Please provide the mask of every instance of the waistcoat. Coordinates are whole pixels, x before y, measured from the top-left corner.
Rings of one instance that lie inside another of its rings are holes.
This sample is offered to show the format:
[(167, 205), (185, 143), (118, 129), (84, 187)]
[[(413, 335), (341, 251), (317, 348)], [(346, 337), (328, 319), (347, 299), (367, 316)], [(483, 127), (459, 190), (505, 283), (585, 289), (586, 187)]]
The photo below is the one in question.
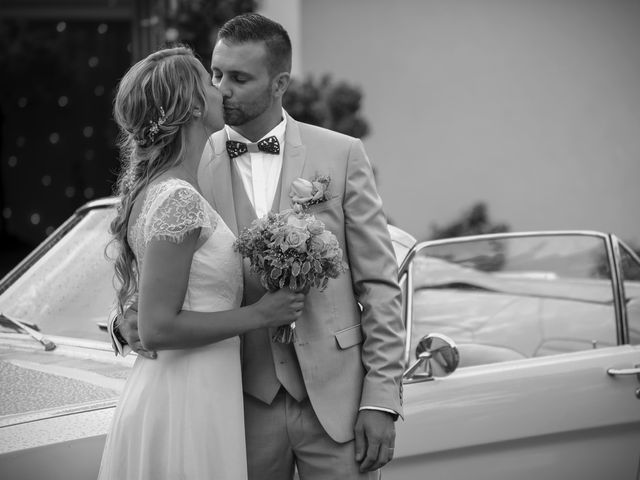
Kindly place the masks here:
[[(246, 332), (242, 337), (242, 367), (243, 387), (244, 391), (267, 404), (271, 403), (281, 386), (285, 388), (290, 395), (300, 402), (307, 396), (306, 390), (293, 344), (284, 344), (271, 341), (271, 335), (275, 332), (275, 328), (261, 329)], [(248, 227), (257, 217), (254, 209), (245, 191), (243, 183), (236, 166), (232, 162), (231, 169), (232, 188), (237, 222), (239, 232)], [(265, 292), (257, 276), (251, 273), (249, 269), (249, 259), (244, 259), (244, 293), (245, 305), (253, 304), (261, 298)], [(271, 210), (277, 213), (282, 186), (282, 180), (280, 176)]]

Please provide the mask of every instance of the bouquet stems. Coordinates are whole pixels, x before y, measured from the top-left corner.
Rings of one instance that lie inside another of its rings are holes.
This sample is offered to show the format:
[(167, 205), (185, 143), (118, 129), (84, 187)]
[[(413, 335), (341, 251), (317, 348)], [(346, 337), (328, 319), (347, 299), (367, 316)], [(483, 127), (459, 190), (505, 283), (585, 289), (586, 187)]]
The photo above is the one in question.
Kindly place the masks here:
[[(295, 333), (296, 323), (295, 321), (291, 323), (292, 324), (279, 326), (271, 337), (271, 341), (285, 344), (289, 344), (293, 342), (295, 338)], [(295, 290), (297, 292), (302, 293), (306, 295), (310, 291), (311, 285), (306, 283), (304, 286)]]
[(272, 341), (278, 343), (289, 344), (293, 342), (295, 335), (295, 322), (293, 322), (289, 325), (279, 326), (274, 333), (271, 338)]

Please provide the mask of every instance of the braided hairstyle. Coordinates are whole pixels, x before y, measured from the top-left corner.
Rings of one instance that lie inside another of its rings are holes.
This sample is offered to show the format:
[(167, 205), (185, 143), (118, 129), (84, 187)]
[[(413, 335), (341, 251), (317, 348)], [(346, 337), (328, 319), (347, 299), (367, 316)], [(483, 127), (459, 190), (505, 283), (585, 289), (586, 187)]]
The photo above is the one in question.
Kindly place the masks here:
[(201, 65), (189, 48), (180, 46), (157, 51), (132, 66), (120, 81), (114, 103), (113, 113), (120, 130), (119, 145), (122, 165), (116, 186), (116, 195), (120, 197), (117, 213), (109, 228), (113, 237), (112, 242), (116, 247), (114, 287), (116, 291), (118, 313), (122, 315), (126, 307), (137, 295), (138, 264), (128, 239), (129, 221), (135, 200), (154, 178), (178, 164), (186, 148), (185, 125), (191, 120), (194, 107), (206, 109), (204, 84), (201, 75)]

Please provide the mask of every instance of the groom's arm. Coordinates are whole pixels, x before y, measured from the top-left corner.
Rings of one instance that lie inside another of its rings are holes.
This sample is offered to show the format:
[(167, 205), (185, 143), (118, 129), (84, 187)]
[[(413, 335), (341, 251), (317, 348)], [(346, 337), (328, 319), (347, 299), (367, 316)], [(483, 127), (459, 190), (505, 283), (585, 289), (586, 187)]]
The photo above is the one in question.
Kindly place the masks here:
[(125, 356), (132, 352), (150, 359), (155, 359), (157, 355), (155, 351), (146, 350), (142, 346), (138, 331), (138, 325), (137, 306), (135, 304), (126, 309), (124, 317), (119, 316), (115, 309), (111, 312), (108, 324), (108, 330), (111, 340), (113, 349), (117, 355)]
[(353, 284), (357, 299), (362, 306), (361, 323), (364, 336), (362, 360), (366, 370), (361, 399), (361, 408), (377, 408), (402, 414), (402, 381), (405, 331), (401, 311), (402, 293), (397, 281), (397, 263), (387, 226), (381, 200), (376, 188), (373, 172), (361, 142), (354, 139), (349, 155), (343, 205), (345, 216), (345, 238)]
[(108, 333), (110, 337), (113, 349), (116, 355), (126, 356), (132, 351), (126, 341), (123, 337), (119, 330), (118, 320), (119, 320), (117, 311), (115, 308), (110, 314), (109, 319), (107, 326)]
[(362, 361), (366, 371), (362, 391), (360, 409), (354, 430), (355, 434), (356, 461), (360, 463), (360, 471), (373, 471), (383, 466), (392, 459), (395, 440), (395, 430), (393, 422), (402, 412), (402, 381), (405, 331), (401, 314), (402, 302), (402, 293), (397, 281), (397, 264), (380, 198), (378, 194), (372, 169), (361, 142), (354, 139), (349, 155), (343, 205), (345, 216), (345, 238), (354, 289), (358, 301), (362, 307), (361, 323), (364, 339), (362, 347)]

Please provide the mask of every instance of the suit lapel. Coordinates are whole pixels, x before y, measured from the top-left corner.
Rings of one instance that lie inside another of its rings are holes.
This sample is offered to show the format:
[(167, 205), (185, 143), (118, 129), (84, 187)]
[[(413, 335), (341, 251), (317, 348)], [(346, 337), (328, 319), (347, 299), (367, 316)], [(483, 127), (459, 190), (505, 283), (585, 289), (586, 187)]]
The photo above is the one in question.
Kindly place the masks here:
[(227, 225), (237, 237), (238, 229), (232, 188), (231, 161), (226, 151), (226, 133), (224, 129), (213, 134), (214, 153), (213, 164), (211, 169), (213, 194), (216, 209)]
[(306, 149), (301, 140), (298, 122), (293, 119), (287, 113), (287, 125), (285, 133), (285, 143), (281, 176), (281, 180), (279, 206), (280, 211), (292, 208), (289, 194), (291, 183), (297, 178), (301, 177), (305, 163), (306, 153)]

